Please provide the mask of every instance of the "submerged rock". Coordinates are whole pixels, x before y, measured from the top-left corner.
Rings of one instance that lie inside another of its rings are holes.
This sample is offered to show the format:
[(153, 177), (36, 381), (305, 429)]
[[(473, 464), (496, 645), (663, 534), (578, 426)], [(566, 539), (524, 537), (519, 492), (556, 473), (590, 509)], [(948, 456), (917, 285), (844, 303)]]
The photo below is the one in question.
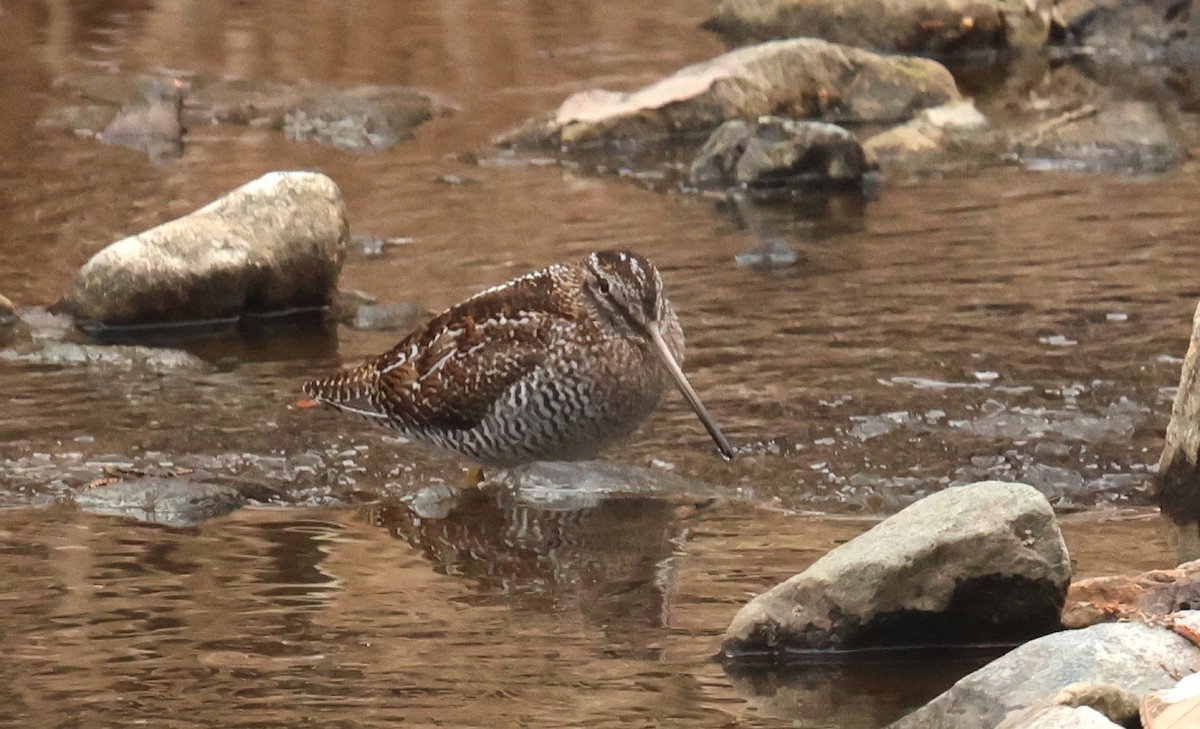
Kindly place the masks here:
[(414, 128), (448, 107), (437, 105), (431, 97), (415, 90), (399, 87), (364, 86), (346, 90), (330, 89), (309, 96), (285, 113), (281, 127), (288, 138), (311, 141), (349, 151), (362, 151), (387, 148), (412, 137)]
[(398, 303), (387, 305), (373, 305), (369, 304), (358, 307), (353, 317), (347, 322), (352, 328), (362, 330), (406, 330), (411, 329), (422, 323), (428, 316), (426, 310), (418, 304), (412, 303)]
[(193, 213), (109, 245), (90, 259), (79, 271), (59, 305), (85, 327), (114, 327), (234, 319), (240, 316), (328, 306), (333, 295), (345, 253), (348, 225), (340, 192), (331, 178), (312, 172), (273, 172), (245, 185)]
[(1172, 526), (1171, 539), (1183, 559), (1200, 559), (1200, 303), (1194, 312), (1191, 338), (1181, 370), (1180, 383), (1175, 395), (1154, 485), (1154, 496), (1164, 515), (1168, 517)]
[(964, 100), (924, 110), (910, 121), (874, 135), (862, 144), (869, 159), (887, 171), (913, 174), (943, 170), (986, 155), (994, 162), (994, 156), (987, 154), (987, 140), (982, 138), (980, 133), (988, 127), (988, 121), (970, 101)]
[(35, 365), (58, 367), (76, 366), (125, 370), (144, 370), (156, 373), (179, 371), (188, 372), (206, 372), (212, 370), (212, 366), (191, 354), (178, 350), (122, 345), (95, 345), (56, 341), (40, 341), (0, 351), (0, 360), (20, 362)]
[(832, 550), (806, 570), (752, 600), (735, 617), (724, 635), (723, 652), (726, 658), (755, 660), (764, 654), (774, 660), (785, 659), (790, 650), (841, 649), (1024, 640), (1059, 628), (1059, 617), (1071, 572), (1067, 551), (1050, 505), (1034, 488), (1022, 484), (983, 482), (938, 492), (904, 509), (857, 538)]
[[(83, 136), (97, 135), (104, 141), (141, 149), (146, 143), (178, 137), (171, 113), (186, 126), (219, 125), (241, 125), (285, 131), (290, 137), (356, 151), (385, 148), (411, 137), (418, 124), (453, 110), (453, 105), (428, 93), (402, 86), (364, 85), (347, 88), (335, 88), (311, 84), (187, 74), (185, 80), (167, 79), (153, 74), (126, 71), (121, 73), (87, 72), (66, 74), (54, 80), (53, 87), (62, 102), (51, 104), (38, 122), (41, 126), (66, 127)], [(185, 93), (181, 109), (174, 106), (178, 96), (171, 86)], [(140, 100), (122, 110), (127, 98), (137, 94)]]
[(233, 486), (194, 482), (179, 478), (146, 477), (138, 479), (103, 485), (82, 491), (74, 499), (75, 504), (83, 510), (100, 514), (131, 517), (139, 520), (174, 526), (188, 526), (229, 513), (245, 504), (246, 498)]
[[(1079, 705), (1083, 696), (1113, 695), (1113, 689), (1097, 690), (1096, 684), (1117, 687), (1117, 695), (1129, 694), (1140, 699), (1146, 693), (1175, 685), (1175, 676), (1193, 672), (1200, 663), (1200, 648), (1169, 629), (1134, 623), (1105, 623), (1080, 630), (1059, 632), (1030, 641), (957, 682), (954, 686), (924, 706), (891, 725), (891, 729), (958, 729), (965, 727), (984, 729), (1001, 726), (1006, 719), (1018, 717), (1033, 707), (1055, 702), (1065, 706)], [(1115, 701), (1112, 706), (1125, 706), (1124, 701)], [(1081, 691), (1080, 683), (1093, 685)], [(1014, 726), (1047, 726), (1037, 724)]]
[(1054, 7), (1052, 32), (1060, 43), (1077, 48), (1086, 48), (1092, 58), (1099, 56), (1105, 61), (1124, 61), (1137, 64), (1162, 53), (1172, 41), (1186, 34), (1188, 13), (1182, 12), (1180, 0), (1059, 0)]
[(589, 503), (612, 494), (675, 494), (715, 496), (719, 491), (716, 487), (682, 477), (670, 471), (602, 461), (553, 462), (543, 461), (497, 473), (489, 482), (520, 490), (523, 497), (545, 505), (551, 503), (573, 506)]
[(118, 113), (96, 137), (103, 143), (122, 146), (145, 153), (153, 161), (158, 162), (181, 155), (183, 151), (182, 135), (185, 131), (182, 124), (183, 94), (184, 84), (178, 80), (162, 78), (149, 81), (143, 86), (134, 100), (122, 107)]
[(1141, 101), (1099, 100), (1097, 105), (1086, 105), (1064, 115), (1040, 124), (1018, 135), (1011, 147), (1012, 156), (1024, 166), (1034, 169), (1072, 169), (1101, 171), (1162, 172), (1183, 159), (1184, 151), (1171, 128), (1165, 121), (1155, 105)]
[(692, 163), (689, 173), (690, 183), (699, 188), (742, 186), (757, 188), (803, 187), (807, 188), (860, 186), (868, 167), (862, 147), (851, 133), (833, 124), (802, 121), (768, 116), (753, 122), (730, 120), (721, 125), (707, 140)]
[(738, 44), (780, 38), (807, 36), (883, 52), (949, 54), (981, 50), (1034, 49), (1043, 45), (1048, 36), (1051, 1), (1047, 0), (928, 0), (917, 2), (906, 0), (721, 0), (705, 27)]
[(1097, 577), (1077, 581), (1071, 584), (1063, 616), (1063, 626), (1075, 628), (1106, 621), (1165, 617), (1185, 608), (1200, 606), (1200, 560), (1183, 564), (1174, 569), (1150, 571), (1136, 576), (1124, 575)]
[(198, 79), (194, 93), (189, 96), (185, 118), (201, 123), (246, 125), (284, 130), (290, 138), (311, 140), (341, 148), (358, 151), (370, 148), (385, 148), (411, 137), (416, 126), (436, 116), (446, 114), (454, 108), (451, 104), (422, 91), (402, 86), (365, 85), (341, 89), (308, 84), (287, 84), (265, 79)]
[(692, 137), (707, 133), (728, 120), (754, 118), (769, 114), (836, 122), (895, 122), (907, 120), (918, 110), (960, 98), (952, 76), (942, 65), (928, 59), (886, 56), (810, 38), (794, 38), (742, 48), (685, 68), (661, 81), (629, 94), (595, 90), (578, 93), (566, 100), (555, 113), (531, 120), (497, 140), (500, 145), (536, 148), (575, 148), (593, 143)]
[(0, 348), (11, 346), (16, 343), (28, 341), (31, 337), (29, 327), (17, 316), (14, 305), (8, 298), (0, 294)]

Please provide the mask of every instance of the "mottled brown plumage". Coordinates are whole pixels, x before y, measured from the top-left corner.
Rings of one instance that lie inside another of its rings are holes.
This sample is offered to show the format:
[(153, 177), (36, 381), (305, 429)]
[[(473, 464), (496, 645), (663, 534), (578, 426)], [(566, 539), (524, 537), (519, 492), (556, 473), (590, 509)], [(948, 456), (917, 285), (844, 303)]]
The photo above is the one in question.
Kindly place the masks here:
[(727, 458), (733, 451), (677, 367), (683, 356), (683, 334), (671, 305), (662, 292), (661, 276), (645, 258), (630, 252), (600, 252), (572, 264), (557, 264), (485, 291), (449, 309), (381, 355), (352, 370), (303, 386), (314, 400), (385, 424), (424, 444), (453, 451), (482, 464), (508, 466), (539, 460), (568, 460), (592, 457), (608, 444), (629, 434), (654, 408), (662, 392), (674, 382), (686, 396)]

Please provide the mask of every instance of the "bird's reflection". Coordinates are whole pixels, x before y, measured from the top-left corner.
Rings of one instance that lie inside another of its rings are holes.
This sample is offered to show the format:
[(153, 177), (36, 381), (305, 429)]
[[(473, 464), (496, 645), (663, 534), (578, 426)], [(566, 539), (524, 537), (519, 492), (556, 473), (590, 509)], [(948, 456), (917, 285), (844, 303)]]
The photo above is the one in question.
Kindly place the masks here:
[(533, 500), (511, 486), (493, 484), (473, 489), (427, 488), (404, 500), (369, 506), (368, 518), (420, 551), (439, 571), (468, 578), (477, 583), (479, 599), (540, 611), (576, 611), (592, 623), (603, 627), (615, 646), (644, 646), (646, 631), (663, 628), (667, 624), (671, 587), (690, 517), (712, 501), (704, 497), (665, 496), (661, 494), (582, 494), (567, 499)]

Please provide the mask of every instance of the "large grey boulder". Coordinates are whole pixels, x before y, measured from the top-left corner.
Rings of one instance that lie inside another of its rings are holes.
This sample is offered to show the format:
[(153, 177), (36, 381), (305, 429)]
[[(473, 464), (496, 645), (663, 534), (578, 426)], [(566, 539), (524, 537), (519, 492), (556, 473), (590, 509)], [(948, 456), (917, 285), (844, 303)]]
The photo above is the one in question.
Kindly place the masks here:
[(763, 654), (785, 660), (790, 649), (849, 649), (885, 646), (1012, 641), (1027, 639), (1057, 629), (1070, 575), (1068, 553), (1050, 505), (1038, 491), (1022, 483), (983, 482), (938, 492), (906, 508), (855, 539), (832, 550), (808, 569), (752, 600), (735, 617), (724, 635), (723, 650), (725, 657), (756, 659)]
[(918, 110), (960, 98), (951, 73), (933, 60), (910, 57), (885, 56), (808, 37), (764, 43), (736, 50), (682, 69), (669, 77), (629, 94), (594, 89), (572, 95), (554, 113), (533, 119), (497, 140), (500, 145), (540, 148), (576, 147), (593, 143), (687, 137), (708, 133), (728, 119), (750, 119), (769, 114), (834, 122), (897, 122), (907, 120)]
[(1181, 557), (1187, 559), (1200, 558), (1200, 457), (1200, 303), (1194, 314), (1191, 338), (1182, 368), (1180, 382), (1174, 400), (1155, 482), (1155, 496), (1163, 513), (1169, 518), (1172, 526), (1170, 537)]
[(1105, 623), (1080, 630), (1059, 632), (1027, 643), (964, 678), (923, 707), (891, 725), (891, 729), (989, 729), (1028, 713), (1029, 708), (1052, 699), (1069, 687), (1080, 683), (1110, 685), (1136, 696), (1173, 686), (1178, 676), (1193, 672), (1200, 664), (1200, 648), (1170, 629), (1135, 623)]
[(338, 186), (326, 175), (310, 172), (272, 172), (239, 188), (195, 212), (107, 246), (88, 261), (72, 281), (58, 307), (85, 327), (144, 325), (234, 319), (240, 316), (328, 306), (335, 290), (349, 234), (345, 209)]
[(741, 186), (757, 188), (798, 187), (844, 187), (861, 183), (869, 167), (862, 147), (851, 133), (837, 125), (770, 117), (762, 117), (755, 121), (730, 120), (721, 125), (707, 140), (690, 167), (689, 182), (699, 188)]
[(1049, 31), (1050, 0), (721, 0), (706, 27), (735, 43), (759, 42), (767, 39), (807, 36), (883, 52), (951, 53), (984, 49), (1037, 48), (1045, 43)]

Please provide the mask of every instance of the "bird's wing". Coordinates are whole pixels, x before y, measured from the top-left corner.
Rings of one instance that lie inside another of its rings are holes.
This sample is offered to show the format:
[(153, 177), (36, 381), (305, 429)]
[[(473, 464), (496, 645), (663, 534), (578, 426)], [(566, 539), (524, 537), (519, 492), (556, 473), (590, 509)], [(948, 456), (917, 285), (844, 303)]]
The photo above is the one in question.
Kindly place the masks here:
[(377, 371), (381, 405), (392, 420), (414, 427), (444, 430), (465, 430), (476, 426), (514, 383), (529, 375), (547, 360), (551, 349), (578, 324), (552, 276), (532, 275), (482, 293), (442, 314), (371, 363)]

